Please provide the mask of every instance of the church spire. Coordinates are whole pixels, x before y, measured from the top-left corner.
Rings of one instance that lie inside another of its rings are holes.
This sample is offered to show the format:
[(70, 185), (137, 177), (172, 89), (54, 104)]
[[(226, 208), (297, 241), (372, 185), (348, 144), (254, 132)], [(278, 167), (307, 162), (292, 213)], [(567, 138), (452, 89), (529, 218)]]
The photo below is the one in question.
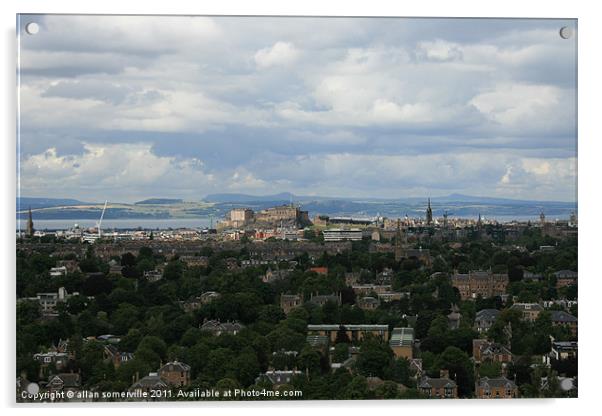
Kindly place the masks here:
[(431, 225), (433, 221), (433, 215), (431, 205), (430, 196), (428, 199), (428, 206), (426, 212), (426, 219), (427, 225)]

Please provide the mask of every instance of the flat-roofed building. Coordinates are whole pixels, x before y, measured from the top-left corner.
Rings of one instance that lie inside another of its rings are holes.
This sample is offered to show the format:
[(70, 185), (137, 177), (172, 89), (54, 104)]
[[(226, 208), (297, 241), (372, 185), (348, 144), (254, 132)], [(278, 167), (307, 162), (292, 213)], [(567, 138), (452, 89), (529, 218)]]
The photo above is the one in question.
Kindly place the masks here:
[(414, 329), (405, 327), (403, 328), (394, 328), (391, 333), (391, 337), (389, 341), (389, 345), (397, 358), (403, 357), (409, 360), (413, 359), (414, 333)]
[(324, 241), (361, 241), (363, 234), (362, 230), (356, 228), (348, 229), (332, 228), (334, 229), (323, 230)]
[(368, 333), (381, 339), (385, 342), (389, 340), (389, 329), (388, 325), (360, 324), (351, 324), (341, 325), (331, 324), (315, 325), (311, 324), (307, 326), (308, 334), (327, 336), (333, 344), (336, 340), (339, 332), (344, 333), (350, 342), (354, 342), (361, 341)]

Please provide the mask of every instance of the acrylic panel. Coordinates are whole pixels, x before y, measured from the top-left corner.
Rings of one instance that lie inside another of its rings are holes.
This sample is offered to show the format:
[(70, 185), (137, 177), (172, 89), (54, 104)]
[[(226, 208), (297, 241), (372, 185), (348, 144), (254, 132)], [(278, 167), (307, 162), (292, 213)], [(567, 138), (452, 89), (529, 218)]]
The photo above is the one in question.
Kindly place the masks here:
[(60, 15), (24, 14), (17, 16), (18, 61), (16, 347), (17, 402), (65, 402), (139, 401), (420, 399), (577, 397), (577, 19), (409, 18)]

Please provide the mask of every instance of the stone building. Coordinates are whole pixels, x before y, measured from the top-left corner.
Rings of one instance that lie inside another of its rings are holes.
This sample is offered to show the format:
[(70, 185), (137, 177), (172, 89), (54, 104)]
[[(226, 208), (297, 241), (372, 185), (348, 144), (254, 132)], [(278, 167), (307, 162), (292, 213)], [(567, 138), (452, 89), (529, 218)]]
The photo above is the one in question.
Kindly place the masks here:
[(476, 299), (479, 295), (484, 298), (505, 295), (509, 280), (507, 273), (501, 273), (497, 274), (490, 271), (471, 271), (467, 274), (456, 273), (451, 278), (451, 284), (458, 289), (462, 300)]
[(184, 363), (177, 361), (169, 362), (162, 366), (158, 371), (159, 376), (168, 384), (172, 386), (178, 387), (182, 387), (190, 385), (191, 377), (190, 373), (191, 367)]
[(514, 382), (504, 377), (493, 378), (483, 377), (477, 380), (475, 389), (476, 397), (480, 399), (500, 399), (518, 398), (518, 387)]
[(280, 306), (286, 315), (287, 314), (294, 309), (301, 306), (303, 303), (303, 296), (298, 294), (290, 295), (282, 294), (280, 298)]

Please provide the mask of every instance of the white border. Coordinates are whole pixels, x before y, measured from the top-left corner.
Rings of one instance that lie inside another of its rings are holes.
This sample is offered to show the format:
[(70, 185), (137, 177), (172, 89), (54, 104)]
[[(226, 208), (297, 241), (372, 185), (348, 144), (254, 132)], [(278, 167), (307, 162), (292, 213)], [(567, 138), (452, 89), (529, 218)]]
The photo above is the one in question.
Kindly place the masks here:
[[(38, 414), (52, 410), (50, 406), (14, 408), (14, 346), (15, 194), (16, 150), (15, 139), (16, 77), (15, 73), (16, 51), (15, 29), (16, 13), (208, 14), (261, 15), (402, 16), (578, 18), (579, 40), (579, 173), (580, 273), (581, 277), (579, 318), (580, 338), (579, 400), (518, 400), (507, 402), (458, 401), (338, 402), (203, 403), (178, 405), (177, 412), (187, 414), (225, 414), (240, 413), (260, 415), (285, 412), (289, 415), (319, 413), (353, 414), (407, 412), (418, 414), (450, 413), (500, 415), (524, 411), (551, 414), (572, 414), (598, 407), (600, 356), (599, 313), (596, 307), (601, 298), (598, 253), (600, 229), (596, 208), (600, 206), (600, 147), (599, 108), (600, 86), (599, 75), (602, 71), (599, 55), (602, 21), (591, 2), (556, 1), (528, 2), (523, 0), (487, 1), (456, 0), (448, 1), (389, 2), (382, 0), (361, 1), (351, 0), (336, 1), (314, 0), (297, 1), (259, 0), (228, 0), (206, 3), (178, 0), (147, 1), (99, 0), (95, 2), (71, 0), (5, 0), (0, 3), (1, 10), (3, 52), (1, 61), (3, 99), (0, 103), (4, 136), (2, 142), (2, 187), (3, 191), (1, 249), (3, 310), (2, 364), (0, 374), (0, 400), (10, 413), (21, 410)], [(63, 414), (102, 414), (124, 405), (85, 406), (53, 408)], [(160, 404), (143, 408), (128, 406), (131, 410), (163, 415), (174, 404)]]

